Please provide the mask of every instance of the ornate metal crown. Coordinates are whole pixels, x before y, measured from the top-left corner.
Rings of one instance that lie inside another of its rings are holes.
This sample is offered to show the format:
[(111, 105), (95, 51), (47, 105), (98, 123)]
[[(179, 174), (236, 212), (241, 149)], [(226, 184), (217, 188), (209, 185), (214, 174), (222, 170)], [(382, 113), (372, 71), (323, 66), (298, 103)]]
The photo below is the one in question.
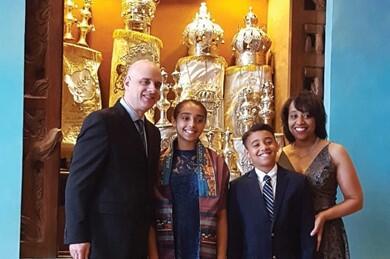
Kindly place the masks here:
[(246, 27), (241, 29), (234, 37), (232, 43), (234, 54), (236, 58), (236, 65), (246, 65), (250, 64), (261, 65), (265, 64), (265, 56), (267, 52), (271, 46), (271, 41), (264, 31), (257, 26), (258, 21), (257, 17), (253, 12), (250, 6), (249, 10), (244, 19)]
[(206, 3), (202, 2), (199, 11), (196, 15), (194, 19), (191, 23), (187, 25), (183, 33), (184, 41), (188, 48), (189, 48), (188, 53), (190, 55), (213, 55), (217, 54), (217, 50), (218, 44), (223, 43), (223, 32), (222, 28), (211, 20), (210, 14), (207, 10)]
[(122, 0), (122, 7), (121, 16), (123, 17), (126, 29), (133, 30), (150, 34), (150, 29), (152, 20), (153, 20), (156, 9), (156, 7), (160, 0)]

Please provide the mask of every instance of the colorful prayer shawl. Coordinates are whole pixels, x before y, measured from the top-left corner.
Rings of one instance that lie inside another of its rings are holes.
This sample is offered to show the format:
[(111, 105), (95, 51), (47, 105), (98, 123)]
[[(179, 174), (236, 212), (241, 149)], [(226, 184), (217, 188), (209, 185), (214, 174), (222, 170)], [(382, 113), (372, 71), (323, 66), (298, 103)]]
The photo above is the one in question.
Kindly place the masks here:
[[(211, 163), (211, 159), (207, 152), (205, 147), (198, 141), (196, 147), (196, 160), (197, 164), (196, 173), (198, 177), (199, 197), (211, 196), (216, 196), (216, 186), (215, 173)], [(161, 185), (169, 185), (170, 180), (170, 175), (172, 171), (172, 163), (174, 151), (173, 144), (174, 146), (175, 140), (166, 151), (162, 153), (160, 161), (162, 161), (163, 167), (161, 178)]]
[[(207, 258), (216, 258), (216, 243), (217, 239), (216, 235), (217, 213), (221, 210), (226, 208), (226, 196), (229, 177), (229, 171), (222, 157), (218, 156), (215, 152), (205, 147), (199, 141), (196, 146), (197, 160), (198, 165), (196, 172), (198, 176), (199, 192), (200, 225), (201, 233), (200, 255), (202, 259)], [(155, 191), (156, 204), (155, 207), (155, 225), (159, 255), (160, 259), (175, 259), (173, 227), (172, 208), (172, 198), (170, 189), (169, 180), (172, 169), (172, 165), (174, 146), (175, 140), (170, 147), (163, 151), (160, 159), (161, 167), (161, 171), (160, 178), (156, 186)]]

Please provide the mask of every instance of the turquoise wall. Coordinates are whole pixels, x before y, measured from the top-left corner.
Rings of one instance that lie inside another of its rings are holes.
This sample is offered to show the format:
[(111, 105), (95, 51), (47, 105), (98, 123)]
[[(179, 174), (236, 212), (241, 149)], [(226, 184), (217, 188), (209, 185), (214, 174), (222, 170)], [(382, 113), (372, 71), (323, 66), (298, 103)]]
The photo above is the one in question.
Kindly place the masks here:
[(0, 131), (0, 141), (1, 145), (0, 152), (0, 246), (0, 258), (14, 259), (19, 258), (20, 223), (21, 205), (22, 159), (23, 98), (24, 56), (25, 0), (1, 0), (0, 5), (0, 91), (1, 96), (0, 107), (0, 116), (1, 120)]
[(350, 243), (352, 258), (357, 259), (373, 258), (378, 259), (390, 258), (390, 165), (388, 161), (390, 154), (389, 148), (390, 144), (390, 106), (389, 102), (390, 92), (390, 1), (374, 0), (368, 1), (364, 0), (334, 1), (328, 1), (327, 10), (325, 100), (329, 116), (329, 127), (330, 139), (341, 143), (348, 149), (357, 169), (363, 187), (365, 199), (363, 211), (344, 218)]

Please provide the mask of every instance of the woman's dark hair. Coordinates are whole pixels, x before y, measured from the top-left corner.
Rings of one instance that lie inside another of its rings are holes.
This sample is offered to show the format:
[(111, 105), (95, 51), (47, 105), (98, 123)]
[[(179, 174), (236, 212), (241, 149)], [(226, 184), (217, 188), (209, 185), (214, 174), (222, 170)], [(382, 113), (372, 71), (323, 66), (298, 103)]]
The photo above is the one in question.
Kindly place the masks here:
[(257, 123), (259, 124), (254, 124), (250, 129), (243, 134), (242, 139), (243, 144), (246, 148), (246, 142), (249, 136), (253, 133), (259, 131), (267, 131), (271, 133), (274, 138), (274, 129), (270, 125), (262, 123)]
[(207, 119), (207, 111), (204, 105), (199, 101), (192, 99), (187, 99), (178, 103), (174, 109), (173, 114), (173, 118), (176, 120), (183, 106), (188, 103), (192, 103), (201, 108), (203, 113), (204, 113), (205, 119)]
[(290, 97), (284, 104), (282, 110), (281, 117), (283, 126), (283, 130), (287, 140), (291, 143), (295, 141), (295, 139), (291, 132), (290, 132), (288, 124), (289, 110), (291, 103), (294, 103), (295, 108), (301, 112), (307, 113), (315, 119), (315, 126), (316, 124), (315, 132), (316, 136), (322, 139), (327, 139), (326, 124), (326, 114), (324, 106), (322, 100), (317, 96), (311, 92), (304, 90), (298, 96), (294, 97)]

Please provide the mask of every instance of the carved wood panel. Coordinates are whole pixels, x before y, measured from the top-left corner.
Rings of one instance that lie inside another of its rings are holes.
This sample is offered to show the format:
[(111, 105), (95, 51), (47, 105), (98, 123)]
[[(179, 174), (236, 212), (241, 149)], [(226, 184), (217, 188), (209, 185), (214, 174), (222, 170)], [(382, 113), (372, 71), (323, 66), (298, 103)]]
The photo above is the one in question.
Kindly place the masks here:
[(291, 60), (291, 78), (290, 93), (292, 96), (297, 94), (304, 89), (312, 90), (322, 98), (323, 96), (323, 84), (324, 62), (325, 28), (325, 12), (326, 0), (294, 0), (292, 3), (292, 31)]
[(22, 213), (21, 218), (21, 258), (55, 258), (57, 254), (57, 201), (59, 166), (59, 145), (61, 140), (60, 119), (62, 72), (62, 39), (63, 1), (49, 0), (26, 0), (25, 54), (24, 99), (23, 175)]

